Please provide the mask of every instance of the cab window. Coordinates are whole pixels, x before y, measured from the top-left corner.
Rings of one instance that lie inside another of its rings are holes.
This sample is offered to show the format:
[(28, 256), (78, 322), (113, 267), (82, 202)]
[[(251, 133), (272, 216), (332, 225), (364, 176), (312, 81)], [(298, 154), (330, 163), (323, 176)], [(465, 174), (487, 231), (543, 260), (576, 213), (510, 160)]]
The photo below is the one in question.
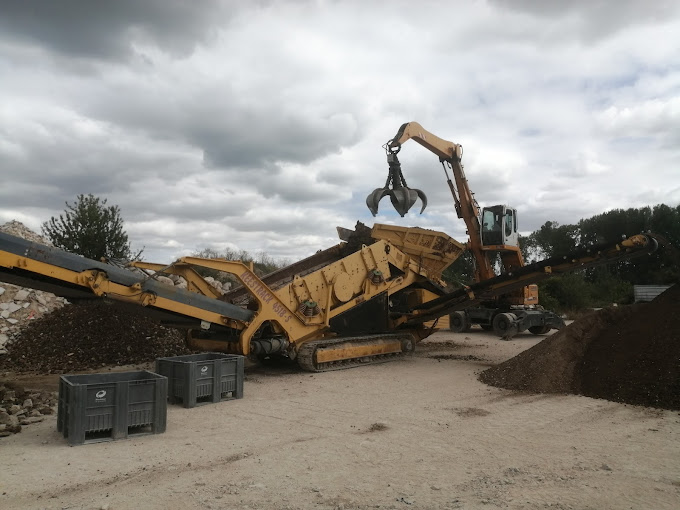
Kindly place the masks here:
[(512, 235), (514, 222), (513, 218), (514, 218), (513, 210), (512, 209), (508, 209), (506, 210), (505, 221), (505, 235), (508, 236)]
[(494, 214), (494, 211), (486, 209), (483, 213), (483, 231), (490, 232), (488, 231), (500, 230), (499, 227), (500, 220), (497, 214)]

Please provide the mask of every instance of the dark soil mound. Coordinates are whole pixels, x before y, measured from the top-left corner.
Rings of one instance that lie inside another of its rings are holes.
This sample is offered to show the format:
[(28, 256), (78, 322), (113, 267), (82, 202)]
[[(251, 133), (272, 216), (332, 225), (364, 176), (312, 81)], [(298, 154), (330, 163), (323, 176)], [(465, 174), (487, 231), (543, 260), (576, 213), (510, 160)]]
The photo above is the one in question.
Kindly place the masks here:
[(66, 306), (34, 321), (21, 331), (17, 339), (7, 347), (8, 353), (0, 359), (0, 370), (54, 373), (98, 368), (104, 365), (124, 365), (151, 362), (157, 357), (178, 355), (191, 353), (185, 346), (183, 334), (172, 328), (167, 328), (144, 316), (133, 308), (124, 307), (101, 300)]
[(480, 380), (490, 385), (523, 391), (547, 393), (570, 393), (639, 405), (680, 410), (680, 287), (676, 284), (650, 303), (604, 309), (583, 318), (512, 359), (485, 371), (480, 376)]

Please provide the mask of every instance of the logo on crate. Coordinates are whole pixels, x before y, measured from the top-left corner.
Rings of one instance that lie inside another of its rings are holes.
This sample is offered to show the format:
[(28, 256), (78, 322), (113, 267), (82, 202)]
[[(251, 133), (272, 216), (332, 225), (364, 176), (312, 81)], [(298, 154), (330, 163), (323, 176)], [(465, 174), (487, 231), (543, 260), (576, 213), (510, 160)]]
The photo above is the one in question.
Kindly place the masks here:
[(106, 400), (105, 398), (107, 393), (106, 390), (100, 390), (95, 394), (96, 400), (96, 402), (105, 402)]
[(208, 370), (208, 366), (203, 366), (201, 369), (201, 374), (206, 374)]

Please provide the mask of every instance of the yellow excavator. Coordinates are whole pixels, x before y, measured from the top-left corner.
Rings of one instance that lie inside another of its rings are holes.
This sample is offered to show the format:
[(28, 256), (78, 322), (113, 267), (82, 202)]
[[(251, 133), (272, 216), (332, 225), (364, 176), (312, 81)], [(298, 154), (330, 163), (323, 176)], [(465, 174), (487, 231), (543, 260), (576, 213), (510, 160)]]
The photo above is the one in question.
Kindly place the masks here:
[[(358, 223), (354, 230), (338, 229), (341, 243), (261, 278), (252, 267), (233, 260), (184, 257), (169, 265), (135, 261), (124, 267), (105, 261), (96, 261), (0, 232), (0, 281), (51, 292), (73, 301), (100, 298), (141, 306), (146, 313), (168, 325), (187, 330), (188, 346), (198, 350), (227, 352), (260, 358), (284, 356), (297, 361), (302, 369), (319, 372), (384, 361), (412, 352), (419, 341), (436, 331), (432, 322), (445, 315), (475, 308), (500, 296), (510, 296), (551, 275), (646, 254), (656, 249), (657, 241), (653, 234), (638, 235), (618, 243), (589, 248), (558, 258), (523, 266), (516, 244), (516, 216), (510, 208), (490, 210), (506, 229), (495, 237), (476, 222), (478, 209), (467, 187), (460, 163), (460, 147), (435, 138), (411, 122), (387, 145), (392, 175), (400, 178), (396, 154), (404, 141), (412, 138), (439, 154), (443, 162), (452, 164), (460, 195), (449, 180), (459, 214), (470, 221), (471, 238), (480, 239), (480, 249), (467, 245), (479, 259), (476, 270), (483, 271), (475, 284), (451, 291), (441, 279), (442, 273), (467, 247), (443, 233), (425, 229), (376, 224), (371, 229)], [(242, 284), (222, 296), (199, 275), (198, 268), (208, 268), (227, 273)], [(516, 254), (506, 264), (514, 269), (492, 277), (487, 252), (505, 247)], [(394, 193), (396, 205), (409, 207), (424, 194), (408, 190), (402, 176), (397, 185), (407, 189)], [(179, 275), (188, 283), (185, 289), (164, 283), (161, 275)]]
[[(368, 195), (366, 203), (372, 214), (376, 217), (380, 200), (388, 195), (398, 213), (403, 217), (420, 197), (423, 204), (421, 214), (427, 205), (426, 195), (420, 190), (407, 188), (397, 155), (406, 141), (413, 140), (439, 157), (452, 195), (457, 216), (464, 220), (469, 238), (465, 248), (472, 253), (474, 265), (474, 279), (477, 283), (492, 280), (499, 276), (494, 270), (495, 261), (500, 260), (500, 274), (511, 276), (525, 266), (519, 244), (518, 218), (516, 209), (503, 205), (498, 205), (480, 208), (470, 189), (461, 161), (463, 152), (462, 146), (440, 138), (426, 130), (416, 122), (402, 124), (396, 135), (385, 144), (389, 169), (388, 180), (383, 188), (378, 188)], [(535, 334), (544, 334), (553, 329), (559, 329), (564, 326), (564, 321), (554, 313), (546, 310), (539, 306), (537, 285), (532, 283), (518, 288), (508, 293), (491, 297), (477, 305), (450, 313), (450, 328), (456, 332), (467, 332), (473, 324), (479, 324), (483, 329), (492, 330), (500, 337), (508, 339), (519, 332), (527, 330)], [(455, 184), (449, 176), (451, 170)]]

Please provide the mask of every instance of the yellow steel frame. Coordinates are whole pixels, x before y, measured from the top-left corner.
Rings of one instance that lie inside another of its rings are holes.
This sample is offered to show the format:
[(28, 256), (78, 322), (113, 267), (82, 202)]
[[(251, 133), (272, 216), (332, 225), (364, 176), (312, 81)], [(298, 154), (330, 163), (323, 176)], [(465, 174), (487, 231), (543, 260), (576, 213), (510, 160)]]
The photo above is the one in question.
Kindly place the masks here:
[[(177, 263), (208, 268), (232, 274), (241, 282), (258, 304), (256, 316), (250, 323), (246, 323), (239, 337), (239, 351), (247, 355), (250, 351), (250, 340), (264, 322), (269, 321), (277, 330), (286, 334), (290, 342), (298, 347), (305, 341), (323, 337), (328, 330), (332, 318), (384, 292), (391, 294), (411, 285), (421, 275), (417, 263), (386, 241), (379, 241), (369, 246), (363, 246), (361, 250), (304, 277), (296, 276), (291, 283), (277, 290), (272, 290), (247, 266), (239, 261), (190, 257), (181, 258)], [(336, 297), (333, 286), (341, 280), (352, 285), (351, 298), (343, 302)], [(321, 312), (318, 316), (307, 316), (299, 310), (300, 304), (308, 301), (317, 303)], [(385, 281), (373, 283), (368, 276), (376, 269), (386, 276)], [(389, 279), (391, 264), (405, 271), (405, 276)]]
[(144, 269), (148, 269), (160, 273), (164, 273), (177, 275), (183, 277), (187, 283), (187, 290), (201, 294), (205, 296), (216, 298), (220, 297), (220, 293), (197, 273), (190, 265), (177, 262), (169, 266), (161, 264), (140, 261), (130, 262), (129, 266)]
[[(381, 240), (305, 276), (296, 276), (290, 284), (276, 290), (271, 289), (247, 266), (239, 261), (185, 257), (169, 266), (138, 261), (132, 265), (162, 273), (182, 275), (188, 281), (188, 290), (216, 299), (219, 295), (191, 266), (205, 267), (232, 274), (245, 286), (259, 307), (250, 322), (232, 319), (204, 309), (145, 291), (139, 283), (127, 286), (110, 281), (105, 271), (91, 270), (77, 272), (0, 250), (0, 265), (9, 268), (17, 267), (87, 289), (95, 295), (162, 309), (216, 324), (226, 325), (240, 331), (237, 351), (247, 356), (250, 351), (250, 341), (264, 322), (269, 321), (277, 332), (284, 333), (296, 349), (305, 341), (322, 338), (330, 333), (329, 320), (386, 291), (390, 295), (412, 285), (415, 281), (428, 277), (428, 273), (419, 261), (401, 251), (388, 241)], [(315, 302), (320, 312), (310, 316), (300, 309), (301, 303)], [(403, 276), (391, 277), (390, 265), (403, 271)], [(418, 299), (428, 299), (434, 296), (416, 293)], [(404, 317), (392, 323), (395, 327), (408, 318)]]
[(239, 329), (243, 329), (240, 323), (216, 313), (194, 306), (178, 302), (171, 299), (161, 297), (149, 292), (144, 292), (139, 284), (128, 286), (109, 281), (105, 272), (96, 270), (89, 270), (77, 272), (0, 250), (0, 266), (8, 268), (17, 268), (54, 278), (66, 283), (77, 285), (90, 291), (95, 295), (138, 304), (142, 306), (152, 305), (159, 308), (212, 323), (226, 325)]

